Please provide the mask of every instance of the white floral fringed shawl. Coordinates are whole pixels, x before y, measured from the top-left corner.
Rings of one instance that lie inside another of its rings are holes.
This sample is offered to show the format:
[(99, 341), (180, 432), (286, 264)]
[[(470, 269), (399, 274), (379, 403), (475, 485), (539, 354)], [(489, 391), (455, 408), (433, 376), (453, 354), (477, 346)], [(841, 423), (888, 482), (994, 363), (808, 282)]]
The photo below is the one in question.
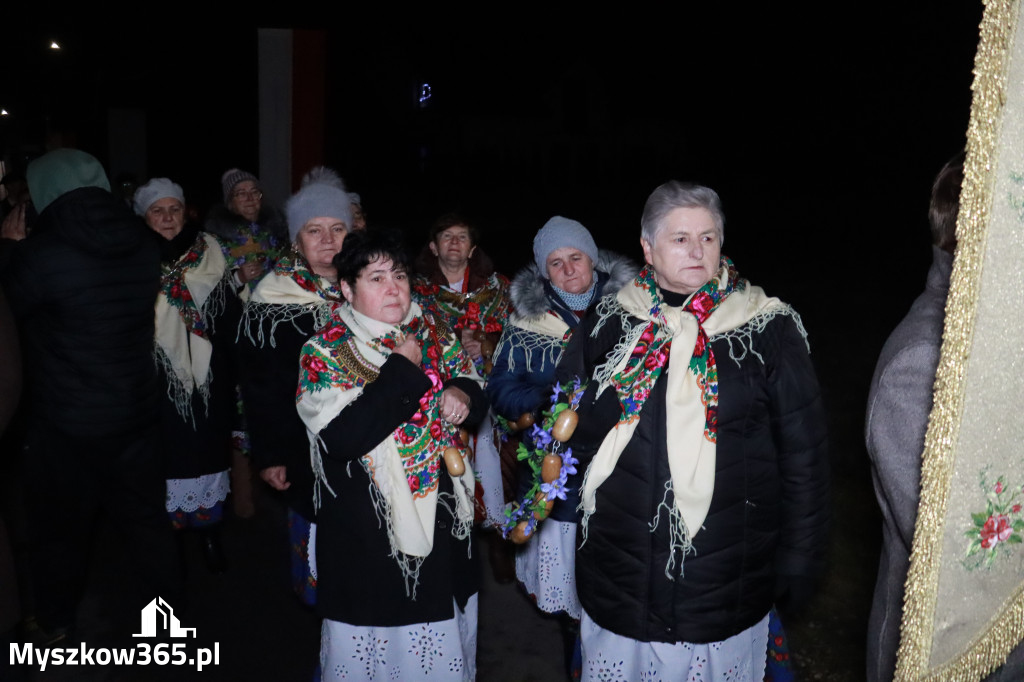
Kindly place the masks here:
[(404, 321), (398, 327), (366, 317), (346, 303), (339, 307), (334, 323), (309, 340), (302, 349), (297, 409), (310, 437), (312, 463), (315, 479), (314, 505), (320, 507), (322, 484), (333, 494), (324, 472), (322, 457), (327, 453), (318, 434), (361, 394), (365, 386), (375, 380), (390, 353), (410, 334), (422, 345), (422, 369), (431, 381), (431, 388), (420, 398), (417, 413), (358, 461), (371, 477), (370, 495), (378, 515), (386, 528), (393, 555), (406, 580), (407, 592), (414, 600), (419, 568), (432, 549), (434, 523), (437, 505), (454, 503), (452, 536), (462, 539), (468, 537), (473, 521), (474, 473), (466, 457), (466, 471), (454, 480), (454, 501), (439, 493), (439, 477), (447, 474), (441, 453), (452, 444), (462, 447), (456, 428), (440, 417), (440, 400), (445, 381), (462, 376), (481, 381), (454, 335), (413, 303)]
[(275, 333), (278, 325), (284, 323), (294, 324), (297, 319), (309, 313), (314, 314), (316, 331), (324, 329), (331, 322), (333, 310), (341, 303), (343, 297), (339, 289), (325, 278), (313, 273), (302, 257), (295, 252), (279, 259), (271, 273), (263, 278), (244, 307), (239, 328), (239, 337), (243, 332), (254, 345), (261, 347), (265, 342), (276, 348)]
[(211, 380), (210, 365), (213, 347), (209, 337), (209, 331), (214, 319), (224, 311), (226, 286), (220, 286), (230, 274), (219, 243), (212, 235), (200, 232), (191, 247), (172, 264), (162, 266), (161, 287), (155, 306), (155, 357), (167, 376), (168, 394), (183, 420), (194, 423), (192, 411), (192, 397), (195, 390), (201, 395), (205, 404), (208, 400)]
[[(608, 388), (614, 389), (622, 407), (621, 418), (605, 438), (585, 474), (581, 494), (582, 524), (585, 539), (589, 517), (596, 512), (596, 490), (610, 476), (636, 428), (642, 406), (667, 363), (677, 369), (669, 373), (665, 407), (666, 443), (671, 479), (665, 483), (665, 498), (671, 490), (675, 501), (669, 509), (671, 550), (665, 573), (672, 580), (678, 550), (681, 576), (682, 562), (707, 514), (715, 486), (717, 428), (718, 370), (710, 339), (749, 325), (760, 326), (779, 314), (796, 315), (790, 307), (740, 278), (731, 261), (723, 256), (719, 271), (705, 286), (692, 294), (681, 308), (666, 306), (649, 265), (615, 295), (604, 297), (598, 307), (599, 320), (591, 335), (595, 335), (609, 318), (620, 317), (624, 333), (605, 363), (594, 370), (594, 380), (598, 382), (598, 395)], [(661, 508), (651, 523), (652, 532), (658, 525)]]

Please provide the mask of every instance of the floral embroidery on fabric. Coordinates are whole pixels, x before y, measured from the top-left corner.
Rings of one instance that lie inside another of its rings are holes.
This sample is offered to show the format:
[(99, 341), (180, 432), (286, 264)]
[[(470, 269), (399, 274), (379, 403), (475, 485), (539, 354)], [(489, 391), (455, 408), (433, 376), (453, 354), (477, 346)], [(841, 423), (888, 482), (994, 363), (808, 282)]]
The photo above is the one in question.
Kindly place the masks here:
[(248, 262), (272, 263), (281, 255), (284, 249), (278, 238), (257, 223), (253, 222), (241, 227), (230, 236), (217, 236), (222, 244), (222, 249), (228, 262), (234, 269)]
[(409, 635), (411, 642), (409, 652), (419, 659), (421, 670), (425, 675), (432, 672), (436, 659), (444, 656), (443, 646), (445, 633), (433, 629), (427, 622), (420, 626), (419, 630), (410, 631)]
[(588, 679), (603, 682), (610, 682), (616, 680), (624, 680), (622, 672), (623, 661), (608, 661), (603, 658), (599, 660), (590, 662)]
[[(414, 284), (412, 290), (413, 299), (426, 311), (430, 312), (457, 333), (463, 329), (501, 334), (511, 311), (508, 294), (508, 279), (494, 272), (488, 280), (487, 284), (473, 292), (465, 293), (455, 292), (420, 278)], [(482, 357), (475, 368), (483, 374), (485, 363)]]
[(292, 279), (303, 289), (315, 294), (321, 298), (332, 303), (343, 300), (343, 296), (339, 288), (329, 283), (324, 279), (312, 273), (304, 259), (294, 254), (289, 254), (279, 259), (274, 267), (275, 274)]
[(357, 662), (363, 665), (367, 679), (374, 679), (376, 670), (386, 665), (385, 657), (387, 649), (388, 640), (371, 636), (359, 636), (356, 642), (353, 657)]
[[(611, 377), (611, 384), (615, 389), (624, 410), (619, 421), (630, 422), (638, 417), (643, 405), (667, 362), (671, 346), (671, 338), (666, 329), (667, 325), (661, 311), (663, 300), (654, 278), (654, 271), (647, 265), (633, 281), (633, 285), (647, 292), (651, 299), (650, 313), (653, 320), (647, 324), (623, 369)], [(717, 441), (718, 378), (717, 364), (703, 324), (725, 298), (734, 291), (742, 291), (747, 285), (746, 280), (740, 279), (732, 261), (722, 258), (728, 269), (728, 284), (723, 290), (717, 276), (691, 295), (682, 311), (693, 315), (698, 323), (698, 335), (688, 366), (702, 392), (702, 401), (705, 408), (705, 438), (713, 443)]]
[[(409, 324), (401, 327), (398, 333), (389, 334), (374, 340), (368, 345), (386, 354), (396, 347), (399, 336), (415, 336), (422, 349), (422, 369), (431, 382), (431, 387), (419, 400), (418, 409), (409, 421), (399, 426), (392, 435), (403, 463), (410, 490), (416, 497), (423, 497), (436, 489), (439, 475), (443, 471), (441, 454), (448, 445), (457, 442), (455, 427), (440, 418), (440, 398), (446, 381), (452, 377), (469, 374), (469, 360), (443, 328), (438, 326), (434, 319), (414, 317)], [(300, 356), (300, 374), (297, 395), (312, 393), (332, 387), (348, 390), (362, 387), (376, 377), (377, 369), (365, 362), (358, 353), (354, 336), (340, 320), (336, 319), (316, 337), (317, 343), (306, 343)]]
[(1005, 474), (1001, 475), (993, 482), (989, 479), (988, 467), (979, 473), (979, 485), (985, 498), (985, 511), (971, 514), (972, 527), (964, 533), (969, 541), (963, 566), (969, 571), (984, 567), (989, 568), (999, 555), (1012, 553), (1011, 545), (1024, 543), (1024, 522), (1021, 498), (1024, 491), (1019, 483), (1009, 485)]
[(175, 263), (162, 265), (161, 291), (171, 306), (177, 309), (185, 325), (188, 332), (207, 339), (207, 322), (202, 313), (196, 305), (188, 288), (185, 283), (184, 277), (185, 273), (199, 265), (207, 248), (207, 243), (205, 239), (199, 238), (193, 244)]

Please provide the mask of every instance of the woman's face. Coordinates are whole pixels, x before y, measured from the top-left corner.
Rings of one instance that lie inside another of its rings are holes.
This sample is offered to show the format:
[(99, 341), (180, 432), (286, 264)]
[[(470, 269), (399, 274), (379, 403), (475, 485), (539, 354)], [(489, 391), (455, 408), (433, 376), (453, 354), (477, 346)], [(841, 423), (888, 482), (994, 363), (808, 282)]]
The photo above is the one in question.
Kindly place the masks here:
[(335, 273), (333, 258), (341, 251), (347, 232), (345, 224), (339, 220), (329, 217), (317, 217), (311, 219), (301, 228), (296, 237), (296, 248), (309, 264), (315, 273), (333, 277)]
[(228, 208), (233, 212), (252, 222), (257, 220), (261, 207), (262, 193), (258, 188), (255, 182), (247, 180), (236, 184), (231, 193)]
[(430, 242), (429, 247), (432, 253), (443, 263), (452, 267), (465, 267), (475, 248), (472, 242), (469, 228), (464, 225), (455, 225), (438, 234), (433, 242)]
[(183, 230), (185, 216), (184, 205), (177, 198), (167, 197), (158, 200), (149, 206), (145, 215), (145, 220), (148, 226), (166, 239), (171, 240)]
[(350, 208), (353, 222), (352, 229), (355, 230), (361, 230), (366, 229), (366, 222), (364, 212), (359, 204), (351, 203)]
[(410, 285), (407, 272), (403, 270), (395, 270), (393, 261), (389, 258), (372, 261), (360, 272), (353, 287), (343, 280), (340, 286), (345, 297), (351, 304), (354, 309), (372, 319), (394, 325), (401, 323), (409, 312), (411, 305)]
[(640, 238), (646, 261), (654, 270), (657, 283), (661, 288), (687, 295), (702, 287), (715, 275), (719, 268), (721, 251), (720, 239), (712, 214), (706, 209), (697, 207), (675, 208), (665, 216), (652, 244)]
[(589, 256), (578, 249), (571, 247), (562, 247), (551, 252), (546, 261), (546, 267), (548, 278), (555, 287), (572, 294), (582, 294), (590, 288), (593, 282), (594, 265)]

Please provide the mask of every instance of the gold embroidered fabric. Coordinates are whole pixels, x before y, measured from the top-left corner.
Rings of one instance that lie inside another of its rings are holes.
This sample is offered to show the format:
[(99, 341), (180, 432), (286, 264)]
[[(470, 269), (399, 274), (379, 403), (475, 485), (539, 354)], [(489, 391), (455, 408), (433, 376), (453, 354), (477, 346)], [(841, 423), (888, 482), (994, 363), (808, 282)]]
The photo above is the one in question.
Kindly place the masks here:
[(946, 308), (945, 331), (923, 459), (920, 502), (906, 591), (896, 680), (980, 680), (997, 667), (1024, 636), (1024, 417), (1020, 414), (1024, 398), (1024, 31), (1019, 31), (1020, 2), (1011, 0), (988, 0), (980, 29), (964, 179), (957, 228), (958, 245)]

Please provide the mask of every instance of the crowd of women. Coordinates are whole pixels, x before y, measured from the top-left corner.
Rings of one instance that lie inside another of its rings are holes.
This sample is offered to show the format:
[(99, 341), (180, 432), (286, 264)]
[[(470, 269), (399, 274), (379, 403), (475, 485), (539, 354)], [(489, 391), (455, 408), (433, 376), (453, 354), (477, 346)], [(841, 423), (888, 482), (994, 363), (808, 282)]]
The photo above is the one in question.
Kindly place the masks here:
[(279, 214), (264, 202), (258, 178), (234, 168), (222, 176), (224, 203), (200, 228), (188, 221), (184, 193), (170, 178), (153, 178), (135, 193), (134, 210), (158, 236), (161, 269), (153, 347), (163, 391), (159, 440), (167, 491), (165, 508), (176, 529), (196, 528), (212, 570), (224, 570), (217, 529), (232, 480), (237, 496), (248, 483), (247, 466), (288, 502), (294, 590), (323, 616), (320, 673), (324, 679), (475, 679), (479, 562), (473, 544), (486, 538), (497, 577), (504, 557), (515, 553), (514, 573), (541, 611), (559, 615), (565, 637), (566, 676), (587, 679), (784, 680), (790, 670), (778, 613), (805, 601), (822, 566), (826, 530), (828, 476), (823, 414), (803, 326), (795, 310), (746, 281), (723, 253), (724, 217), (717, 193), (706, 187), (670, 181), (650, 194), (640, 222), (644, 267), (598, 245), (582, 223), (556, 215), (535, 232), (533, 258), (509, 283), (482, 251), (475, 226), (455, 213), (438, 218), (415, 261), (397, 232), (366, 227), (359, 202), (334, 172), (320, 167), (310, 172)]

